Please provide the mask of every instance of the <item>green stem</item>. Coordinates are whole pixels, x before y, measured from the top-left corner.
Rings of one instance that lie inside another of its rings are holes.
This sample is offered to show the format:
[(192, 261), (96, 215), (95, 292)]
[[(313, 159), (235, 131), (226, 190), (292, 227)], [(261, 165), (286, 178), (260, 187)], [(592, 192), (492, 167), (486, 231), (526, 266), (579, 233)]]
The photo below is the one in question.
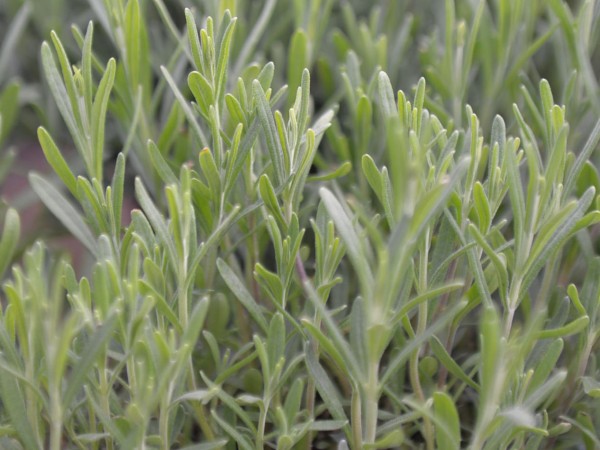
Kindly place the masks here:
[[(316, 392), (316, 385), (313, 378), (309, 377), (307, 386), (305, 399), (307, 412), (310, 419), (314, 419), (314, 415)], [(295, 260), (295, 266), (296, 272), (300, 280), (300, 285), (304, 288), (305, 284), (310, 281), (307, 275), (301, 258), (299, 254), (297, 254)], [(316, 357), (318, 360), (320, 350), (318, 342), (313, 337), (310, 342), (311, 351)], [(305, 448), (308, 450), (312, 448), (312, 443), (313, 433), (309, 431), (305, 439)], [(315, 326), (320, 329), (321, 323), (321, 318), (315, 310), (314, 322)]]
[(178, 298), (178, 312), (180, 324), (183, 330), (187, 329), (188, 319), (188, 289), (185, 288), (185, 283), (187, 276), (187, 272), (185, 268), (181, 265), (179, 269), (180, 276), (179, 277), (179, 286), (180, 286)]
[[(269, 407), (269, 402), (265, 401), (263, 405), (260, 409), (259, 420), (257, 430), (257, 434), (255, 442), (257, 449), (264, 449), (264, 436), (266, 424), (267, 414)], [(266, 394), (263, 398), (267, 398)]]
[[(419, 252), (419, 267), (418, 292), (426, 292), (428, 281), (428, 266), (429, 242), (430, 230), (426, 229), (422, 246)], [(421, 348), (419, 347), (412, 354), (410, 360), (410, 378), (415, 394), (421, 403), (425, 403), (425, 395), (420, 382), (418, 365), (419, 361), (419, 355)], [(427, 450), (434, 450), (434, 429), (430, 419), (427, 415), (423, 415), (423, 436), (426, 442)], [(428, 302), (422, 302), (418, 308), (418, 317), (416, 334), (420, 335), (426, 331), (428, 316)]]
[(377, 429), (378, 413), (379, 387), (379, 382), (378, 378), (379, 374), (379, 360), (374, 360), (369, 363), (367, 384), (365, 387), (365, 436), (364, 443), (371, 444), (375, 442)]
[(352, 429), (352, 449), (358, 449), (362, 448), (362, 413), (361, 394), (359, 389), (353, 384), (352, 391), (351, 417)]
[[(421, 403), (425, 404), (425, 396), (420, 381), (418, 365), (419, 359), (419, 349), (417, 349), (411, 355), (409, 363), (409, 377), (413, 391), (416, 397)], [(424, 415), (423, 418), (423, 436), (426, 442), (427, 448), (429, 450), (434, 450), (433, 430), (433, 426), (428, 416)], [(419, 322), (423, 316), (422, 312), (427, 312), (427, 306), (425, 302), (419, 306)], [(418, 330), (416, 334), (420, 334)]]
[[(307, 414), (309, 419), (314, 419), (315, 400), (316, 394), (316, 386), (314, 381), (311, 376), (308, 381), (307, 385), (305, 398)], [(309, 431), (306, 436), (305, 441), (305, 449), (310, 450), (312, 447), (313, 432)]]
[(63, 414), (60, 401), (60, 391), (54, 386), (50, 395), (51, 424), (50, 435), (50, 450), (61, 450), (62, 446), (62, 434), (63, 422), (62, 420)]
[(208, 416), (205, 409), (203, 405), (197, 402), (193, 402), (193, 407), (195, 415), (196, 420), (203, 434), (207, 441), (211, 441), (215, 439), (215, 434), (208, 419)]
[[(111, 417), (111, 414), (109, 400), (109, 391), (110, 391), (108, 383), (106, 367), (106, 361), (103, 357), (100, 364), (98, 370), (99, 374), (100, 394), (101, 392), (100, 400), (103, 411), (106, 417)], [(105, 441), (107, 450), (113, 450), (114, 448), (113, 441), (109, 434)], [(128, 376), (132, 372), (128, 370)], [(108, 432), (106, 429), (103, 431)]]
[(518, 306), (518, 301), (519, 293), (522, 281), (521, 278), (516, 277), (513, 281), (509, 294), (507, 302), (507, 306), (504, 329), (504, 336), (508, 339), (511, 330), (515, 312)]
[(169, 435), (168, 418), (169, 416), (168, 411), (168, 407), (170, 402), (168, 396), (165, 395), (161, 400), (159, 419), (159, 434), (161, 437), (161, 448), (164, 450), (169, 450)]

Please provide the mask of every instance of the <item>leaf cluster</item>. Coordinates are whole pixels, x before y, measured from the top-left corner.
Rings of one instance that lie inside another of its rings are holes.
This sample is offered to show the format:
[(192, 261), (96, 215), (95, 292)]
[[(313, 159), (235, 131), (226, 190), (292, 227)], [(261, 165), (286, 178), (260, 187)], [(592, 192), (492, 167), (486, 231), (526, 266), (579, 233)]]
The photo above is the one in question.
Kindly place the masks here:
[[(50, 19), (70, 14), (61, 0), (55, 16), (42, 19), (37, 0), (11, 1), (2, 6), (12, 18), (0, 51), (0, 146), (21, 123), (22, 85), (3, 79), (8, 57), (28, 28), (46, 30), (40, 54), (45, 95), (51, 95), (60, 119), (42, 120), (36, 136), (52, 173), (29, 173), (30, 187), (53, 216), (86, 250), (85, 262), (77, 265), (39, 239), (20, 255), (21, 218), (16, 208), (6, 208), (0, 243), (0, 447), (31, 450), (40, 448), (145, 449), (467, 448), (476, 449), (600, 448), (598, 342), (600, 336), (599, 179), (595, 163), (600, 133), (598, 85), (593, 68), (598, 29), (592, 2), (534, 1), (465, 2), (373, 2), (322, 0), (266, 1), (259, 11), (246, 2), (208, 0), (189, 10), (167, 0), (90, 0), (83, 8), (90, 23), (73, 25), (70, 38)], [(11, 164), (9, 152), (0, 163), (0, 182)]]

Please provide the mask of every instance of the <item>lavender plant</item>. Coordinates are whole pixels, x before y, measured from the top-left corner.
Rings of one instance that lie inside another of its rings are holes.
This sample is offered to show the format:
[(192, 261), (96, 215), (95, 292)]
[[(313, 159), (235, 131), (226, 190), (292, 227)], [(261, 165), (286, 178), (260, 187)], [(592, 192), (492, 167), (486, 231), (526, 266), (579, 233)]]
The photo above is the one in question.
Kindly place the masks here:
[[(550, 449), (599, 447), (597, 342), (600, 335), (597, 174), (595, 153), (600, 139), (594, 53), (598, 21), (594, 2), (446, 2), (442, 10), (432, 2), (409, 3), (312, 0), (265, 1), (261, 10), (239, 1), (204, 1), (186, 9), (176, 1), (106, 0), (79, 5), (90, 22), (72, 26), (72, 36), (52, 31), (40, 48), (45, 89), (52, 95), (65, 127), (39, 126), (36, 137), (53, 174), (29, 173), (30, 185), (43, 204), (84, 247), (88, 256), (80, 266), (38, 241), (14, 262), (21, 227), (17, 210), (7, 209), (0, 244), (0, 273), (4, 274), (0, 314), (0, 447), (10, 449), (376, 449)], [(0, 97), (0, 111), (18, 124), (9, 91)], [(37, 2), (24, 1), (25, 12)]]

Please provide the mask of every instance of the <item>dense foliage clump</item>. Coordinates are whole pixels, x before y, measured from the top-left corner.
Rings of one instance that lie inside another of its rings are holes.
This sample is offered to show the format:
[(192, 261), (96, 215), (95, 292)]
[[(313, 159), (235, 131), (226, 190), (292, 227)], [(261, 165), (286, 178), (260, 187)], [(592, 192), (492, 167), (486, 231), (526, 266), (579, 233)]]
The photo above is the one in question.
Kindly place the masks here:
[[(600, 372), (598, 366), (600, 328), (599, 187), (596, 152), (600, 138), (600, 91), (598, 80), (599, 9), (594, 1), (532, 0), (460, 1), (265, 0), (261, 2), (148, 0), (4, 0), (0, 5), (0, 146), (0, 179), (5, 197), (0, 252), (0, 449), (390, 449), (600, 449)], [(29, 188), (18, 188), (18, 173), (27, 174)]]

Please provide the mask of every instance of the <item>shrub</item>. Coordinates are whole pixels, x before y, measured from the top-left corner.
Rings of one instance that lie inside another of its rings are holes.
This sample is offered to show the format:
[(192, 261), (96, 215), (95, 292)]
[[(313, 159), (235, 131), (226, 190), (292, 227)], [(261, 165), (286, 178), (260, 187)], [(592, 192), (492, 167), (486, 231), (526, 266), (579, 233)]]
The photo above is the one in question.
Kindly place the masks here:
[[(48, 119), (36, 135), (54, 175), (29, 173), (30, 185), (46, 207), (85, 248), (88, 258), (77, 266), (39, 241), (17, 255), (20, 221), (15, 208), (7, 209), (0, 246), (0, 271), (6, 272), (0, 318), (0, 447), (5, 448), (207, 449), (394, 448), (480, 449), (599, 448), (597, 343), (600, 331), (600, 260), (597, 256), (598, 174), (592, 161), (600, 136), (597, 87), (592, 62), (597, 23), (591, 2), (582, 2), (575, 16), (565, 1), (447, 2), (441, 12), (435, 2), (423, 2), (411, 12), (398, 2), (379, 2), (367, 9), (361, 2), (266, 0), (257, 17), (248, 2), (205, 2), (203, 8), (185, 10), (172, 3), (108, 0), (90, 3), (96, 22), (72, 28), (77, 53), (66, 50), (66, 38), (53, 32), (40, 49), (44, 78), (66, 128), (56, 127)], [(17, 124), (18, 87), (3, 89), (1, 113)], [(394, 89), (415, 82), (411, 93)]]

